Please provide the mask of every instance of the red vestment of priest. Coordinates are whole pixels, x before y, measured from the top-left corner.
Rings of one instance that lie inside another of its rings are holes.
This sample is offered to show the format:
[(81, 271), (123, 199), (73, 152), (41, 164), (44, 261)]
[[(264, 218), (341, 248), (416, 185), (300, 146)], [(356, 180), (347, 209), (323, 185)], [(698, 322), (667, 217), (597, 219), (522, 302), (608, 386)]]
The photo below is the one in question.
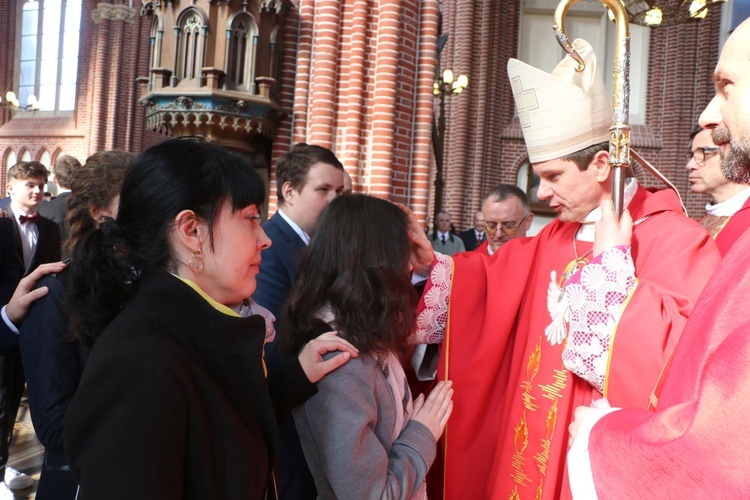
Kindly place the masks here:
[(655, 413), (637, 409), (624, 409), (605, 416), (593, 428), (588, 442), (594, 481), (599, 498), (750, 498), (750, 433), (748, 429), (748, 408), (750, 404), (750, 280), (750, 231), (746, 231), (724, 258), (701, 295), (667, 370)]
[[(454, 382), (454, 409), (445, 434), (445, 498), (550, 498), (570, 497), (564, 466), (568, 439), (567, 429), (575, 406), (586, 405), (602, 395), (584, 380), (570, 374), (560, 358), (565, 344), (551, 345), (544, 333), (551, 320), (547, 307), (551, 271), (560, 276), (568, 265), (593, 245), (573, 239), (582, 224), (553, 221), (536, 237), (511, 240), (492, 257), (476, 252), (454, 255), (452, 281), (450, 273), (449, 305), (439, 373)], [(710, 234), (684, 216), (675, 194), (669, 191), (650, 193), (640, 187), (628, 207), (635, 221), (647, 217), (635, 228), (631, 249), (637, 283), (618, 321), (611, 347), (604, 391), (613, 406), (646, 406), (664, 363), (671, 353), (699, 294), (720, 259)], [(431, 287), (439, 288), (434, 271), (422, 297), (420, 319), (431, 306)]]
[(729, 221), (717, 236), (715, 241), (722, 256), (726, 255), (732, 246), (747, 229), (750, 228), (750, 199), (748, 199), (742, 207), (733, 215)]
[(481, 253), (487, 255), (488, 255), (488, 252), (489, 242), (486, 238), (475, 250), (475, 252)]

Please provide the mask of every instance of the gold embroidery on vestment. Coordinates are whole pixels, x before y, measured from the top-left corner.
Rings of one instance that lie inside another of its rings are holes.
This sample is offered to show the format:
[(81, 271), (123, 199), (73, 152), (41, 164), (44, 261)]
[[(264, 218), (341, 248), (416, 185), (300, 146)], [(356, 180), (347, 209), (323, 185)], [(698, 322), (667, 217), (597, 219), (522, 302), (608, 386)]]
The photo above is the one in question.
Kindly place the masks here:
[(526, 421), (526, 415), (524, 411), (520, 424), (515, 428), (514, 445), (517, 453), (522, 453), (526, 448), (528, 444), (528, 429)]
[(570, 372), (565, 369), (558, 369), (553, 372), (554, 383), (547, 385), (539, 385), (544, 397), (551, 400), (562, 398), (562, 392), (565, 388), (568, 375)]
[[(513, 471), (511, 475), (515, 482), (523, 486), (528, 485), (531, 481), (524, 472), (525, 464), (525, 459), (523, 453), (527, 447), (528, 443), (528, 429), (526, 421), (526, 413), (524, 410), (520, 423), (515, 427), (514, 442), (515, 452), (513, 453), (512, 464)], [(517, 496), (517, 490), (514, 490)]]
[(534, 349), (529, 355), (526, 370), (527, 380), (523, 381), (520, 385), (523, 390), (522, 393), (522, 400), (525, 408), (531, 411), (535, 411), (539, 409), (539, 405), (535, 404), (535, 397), (531, 395), (532, 385), (532, 381), (538, 372), (541, 358), (541, 337), (540, 337)]
[(514, 487), (514, 489), (509, 498), (509, 500), (520, 500), (520, 496), (518, 492), (517, 487)]
[(541, 443), (542, 445), (542, 450), (534, 455), (534, 458), (537, 462), (538, 468), (542, 475), (546, 475), (546, 467), (550, 454), (552, 440), (556, 423), (558, 408), (557, 400), (555, 400), (554, 405), (549, 409), (545, 424), (546, 434), (546, 439), (542, 439)]
[(532, 381), (538, 372), (540, 362), (541, 354), (541, 336), (539, 341), (530, 355), (528, 360), (526, 373), (528, 381)]
[[(545, 436), (538, 441), (540, 450), (532, 457), (541, 476), (535, 495), (538, 500), (542, 497), (544, 483), (558, 416), (558, 400), (563, 397), (563, 392), (567, 385), (568, 371), (564, 368), (552, 370), (552, 383), (538, 385), (543, 397), (552, 401), (552, 404), (548, 410), (545, 420)], [(522, 455), (528, 447), (529, 428), (525, 409), (518, 424), (514, 429), (514, 450), (511, 462), (512, 471), (511, 476), (516, 484), (510, 495), (512, 499), (521, 499), (518, 490), (519, 485), (524, 488), (530, 485), (532, 480), (525, 472), (526, 458)], [(531, 379), (538, 375), (541, 359), (541, 336), (539, 340), (529, 357), (527, 365), (527, 376), (531, 377), (520, 384), (523, 389), (521, 396), (524, 407), (532, 411), (538, 410), (540, 406), (532, 403), (536, 398), (531, 393), (533, 386)]]

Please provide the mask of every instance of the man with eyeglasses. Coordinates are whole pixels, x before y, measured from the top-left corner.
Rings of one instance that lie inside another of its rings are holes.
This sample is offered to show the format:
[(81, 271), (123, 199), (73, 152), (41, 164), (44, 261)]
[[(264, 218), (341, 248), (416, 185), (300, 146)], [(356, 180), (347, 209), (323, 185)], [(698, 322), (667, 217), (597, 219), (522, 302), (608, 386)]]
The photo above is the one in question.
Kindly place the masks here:
[[(747, 425), (750, 408), (750, 309), (747, 305), (750, 288), (750, 232), (745, 231), (724, 258), (704, 290), (667, 368), (653, 408), (601, 408), (581, 407), (575, 410), (576, 419), (571, 428), (572, 447), (568, 459), (571, 480), (576, 477), (577, 498), (748, 498), (750, 494), (750, 433)], [(733, 182), (746, 183), (750, 177), (750, 20), (745, 20), (732, 33), (724, 45), (713, 78), (717, 93), (700, 116), (700, 125), (712, 131), (712, 139), (720, 149), (724, 174)]]
[(486, 244), (481, 245), (477, 250), (492, 255), (511, 239), (525, 237), (531, 225), (534, 216), (530, 209), (527, 196), (521, 189), (516, 186), (507, 184), (501, 184), (488, 193), (483, 204), (482, 211), (485, 215), (485, 230), (487, 234)]
[(750, 205), (747, 201), (750, 197), (750, 188), (747, 184), (732, 181), (724, 174), (719, 149), (714, 143), (711, 137), (711, 131), (697, 126), (691, 135), (692, 141), (691, 152), (686, 155), (687, 167), (692, 192), (709, 195), (712, 199), (706, 206), (706, 214), (700, 221), (702, 225), (715, 239), (720, 252), (724, 255), (741, 233), (750, 226)]
[(444, 498), (538, 498), (549, 500), (571, 497), (564, 460), (573, 408), (606, 397), (615, 405), (646, 406), (661, 372), (679, 338), (700, 293), (721, 258), (712, 239), (698, 223), (686, 217), (674, 191), (651, 192), (638, 185), (631, 172), (625, 187), (623, 227), (632, 219), (632, 241), (610, 226), (598, 224), (608, 231), (597, 231), (597, 220), (613, 220), (611, 198), (613, 168), (609, 163), (608, 143), (612, 116), (609, 96), (591, 46), (581, 39), (572, 43), (585, 62), (584, 71), (577, 71), (577, 62), (567, 55), (550, 74), (511, 58), (508, 71), (529, 160), (540, 181), (537, 196), (559, 215), (534, 238), (516, 238), (506, 243), (491, 257), (474, 251), (449, 258), (431, 252), (414, 219), (411, 233), (418, 247), (416, 269), (430, 268), (418, 316), (417, 340), (441, 343), (440, 377), (454, 381), (454, 411), (446, 428)]

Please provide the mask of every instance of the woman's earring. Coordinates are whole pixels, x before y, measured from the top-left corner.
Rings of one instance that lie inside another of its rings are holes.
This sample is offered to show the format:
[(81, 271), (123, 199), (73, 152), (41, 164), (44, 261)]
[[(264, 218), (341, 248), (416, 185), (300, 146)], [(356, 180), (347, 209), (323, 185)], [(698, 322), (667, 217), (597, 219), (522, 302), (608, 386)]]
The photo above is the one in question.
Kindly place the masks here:
[(188, 267), (196, 274), (203, 270), (204, 264), (201, 254), (201, 249), (199, 248), (197, 252), (193, 252), (191, 259), (189, 260)]

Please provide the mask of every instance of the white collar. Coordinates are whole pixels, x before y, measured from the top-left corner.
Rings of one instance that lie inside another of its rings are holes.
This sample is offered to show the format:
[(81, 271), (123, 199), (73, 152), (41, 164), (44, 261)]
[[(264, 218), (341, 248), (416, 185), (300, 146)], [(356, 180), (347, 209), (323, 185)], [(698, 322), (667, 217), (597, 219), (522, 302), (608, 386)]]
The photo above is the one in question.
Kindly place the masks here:
[(280, 207), (277, 211), (281, 217), (286, 221), (295, 232), (303, 241), (305, 245), (309, 245), (311, 238), (308, 234), (301, 229), (294, 221), (285, 214)]
[(22, 216), (26, 216), (33, 215), (35, 212), (26, 213), (17, 205), (13, 202), (11, 202), (10, 207), (13, 213), (16, 223), (20, 225), (20, 217)]
[(721, 216), (732, 216), (743, 206), (750, 196), (750, 187), (748, 187), (732, 197), (722, 202), (715, 204), (710, 203), (706, 205), (706, 211), (708, 215)]

